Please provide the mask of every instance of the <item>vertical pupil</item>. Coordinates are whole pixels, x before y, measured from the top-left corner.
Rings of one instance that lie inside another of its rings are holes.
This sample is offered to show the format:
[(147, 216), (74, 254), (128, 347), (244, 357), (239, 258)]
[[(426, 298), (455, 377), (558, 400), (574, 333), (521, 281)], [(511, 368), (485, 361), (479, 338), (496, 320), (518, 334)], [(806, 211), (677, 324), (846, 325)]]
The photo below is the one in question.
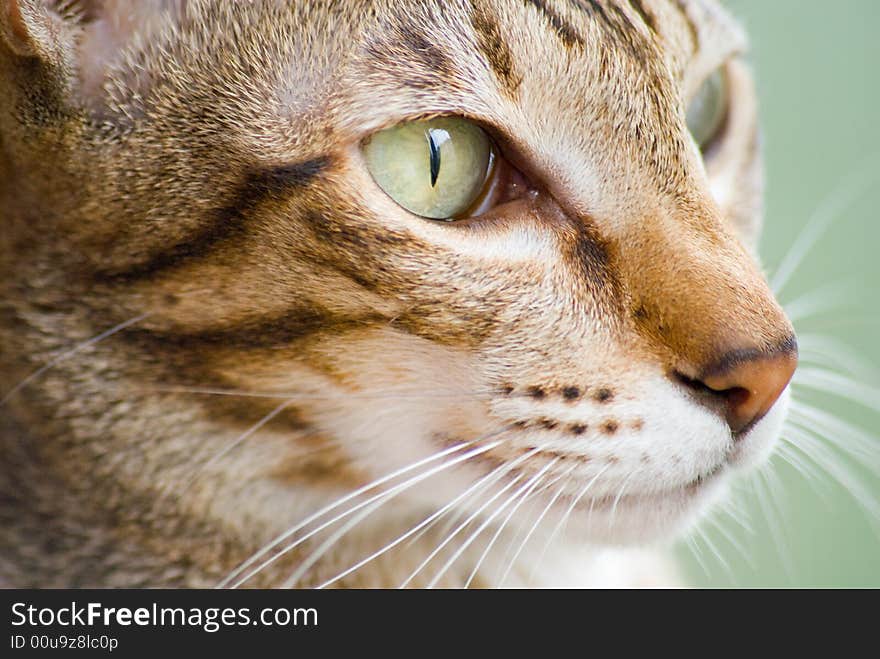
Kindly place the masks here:
[(433, 136), (433, 131), (429, 129), (426, 133), (427, 141), (428, 139), (429, 150), (431, 186), (436, 188), (436, 182), (439, 175), (441, 160), (441, 155), (440, 150)]

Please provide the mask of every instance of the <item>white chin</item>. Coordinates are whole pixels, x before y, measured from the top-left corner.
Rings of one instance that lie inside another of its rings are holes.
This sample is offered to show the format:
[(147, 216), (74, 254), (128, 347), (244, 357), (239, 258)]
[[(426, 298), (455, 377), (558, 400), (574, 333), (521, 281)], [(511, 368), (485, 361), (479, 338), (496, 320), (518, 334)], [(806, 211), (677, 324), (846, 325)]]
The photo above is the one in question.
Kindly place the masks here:
[(591, 511), (589, 504), (582, 506), (572, 514), (566, 527), (566, 533), (573, 541), (591, 544), (621, 546), (661, 543), (674, 540), (699, 520), (706, 510), (726, 492), (731, 470), (725, 468), (702, 483), (671, 493), (621, 498), (616, 504), (605, 502), (594, 504)]

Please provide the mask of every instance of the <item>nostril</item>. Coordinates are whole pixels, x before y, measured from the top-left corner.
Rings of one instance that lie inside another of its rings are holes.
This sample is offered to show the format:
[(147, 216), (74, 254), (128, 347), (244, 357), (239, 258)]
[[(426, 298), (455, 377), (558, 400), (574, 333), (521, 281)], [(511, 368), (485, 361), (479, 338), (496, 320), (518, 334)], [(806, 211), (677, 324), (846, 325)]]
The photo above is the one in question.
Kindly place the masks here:
[(693, 378), (676, 371), (675, 378), (697, 395), (704, 404), (723, 415), (734, 436), (742, 436), (743, 432), (763, 417), (772, 407), (790, 382), (797, 364), (797, 344), (791, 339), (772, 352), (746, 351), (741, 350), (728, 353), (713, 366), (706, 369), (701, 377)]
[(699, 395), (706, 395), (713, 396), (718, 393), (710, 388), (704, 383), (698, 379), (692, 378), (677, 370), (672, 372), (672, 377), (687, 388)]
[(741, 438), (745, 429), (757, 420), (757, 415), (743, 414), (740, 412), (748, 407), (753, 395), (751, 391), (739, 386), (716, 391), (709, 386), (709, 390), (724, 400), (726, 405), (725, 418), (733, 434), (734, 439), (737, 440)]
[(711, 409), (729, 421), (729, 409), (740, 407), (744, 404), (750, 395), (749, 391), (741, 387), (734, 387), (722, 390), (716, 390), (700, 380), (692, 378), (678, 371), (673, 372), (674, 379), (688, 389), (701, 404)]
[(728, 405), (738, 409), (747, 404), (749, 399), (752, 395), (750, 391), (742, 387), (733, 387), (728, 389), (716, 392), (716, 394), (725, 398)]

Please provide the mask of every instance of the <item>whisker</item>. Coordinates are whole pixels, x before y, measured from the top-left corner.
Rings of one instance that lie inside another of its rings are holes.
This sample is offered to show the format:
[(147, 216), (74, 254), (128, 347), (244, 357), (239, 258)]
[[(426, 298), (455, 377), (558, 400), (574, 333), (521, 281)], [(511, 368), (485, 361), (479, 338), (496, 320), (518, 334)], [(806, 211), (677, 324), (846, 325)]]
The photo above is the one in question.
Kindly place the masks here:
[(876, 328), (880, 327), (880, 315), (873, 313), (864, 313), (864, 306), (861, 306), (859, 311), (851, 311), (844, 314), (841, 313), (818, 316), (810, 322), (811, 331), (828, 330), (830, 329), (839, 330), (846, 328), (855, 328), (862, 331), (871, 328)]
[[(337, 515), (296, 540), (288, 544), (276, 554), (262, 563), (243, 578), (236, 582), (232, 587), (235, 588), (254, 576), (271, 564), (324, 529), (365, 507), (369, 510), (357, 516), (357, 521), (362, 520), (389, 500), (404, 491), (428, 478), (482, 453), (489, 451), (503, 442), (497, 440), (487, 445), (476, 448), (404, 481), (392, 487), (386, 491), (381, 492)], [(346, 525), (346, 532), (353, 526), (349, 521)], [(293, 575), (300, 577), (300, 568)], [(320, 547), (326, 550), (323, 543)]]
[(815, 429), (820, 429), (825, 433), (823, 438), (829, 441), (841, 451), (856, 461), (867, 466), (875, 473), (880, 473), (880, 457), (877, 452), (880, 448), (880, 441), (868, 435), (855, 426), (818, 409), (795, 401), (791, 401), (789, 423), (798, 426), (815, 433)]
[[(306, 560), (301, 563), (290, 577), (282, 584), (282, 588), (292, 588), (324, 554), (335, 546), (337, 542), (362, 521), (385, 504), (398, 493), (393, 489), (385, 496), (380, 498), (374, 503), (366, 508), (359, 514), (355, 516), (327, 538)], [(409, 484), (404, 490), (426, 479), (430, 475), (426, 475)]]
[(148, 312), (136, 316), (116, 325), (109, 329), (87, 340), (60, 354), (26, 377), (3, 396), (0, 400), (0, 406), (6, 404), (16, 393), (46, 372), (85, 349), (94, 345), (142, 321), (152, 314)]
[(796, 323), (810, 317), (848, 306), (854, 306), (857, 302), (856, 297), (853, 293), (853, 289), (857, 287), (857, 280), (849, 280), (826, 284), (784, 304), (785, 311), (791, 322)]
[[(453, 515), (447, 515), (449, 518), (437, 535), (443, 537), (468, 513), (468, 506), (458, 506), (457, 512)], [(441, 519), (437, 518), (429, 526), (422, 530), (408, 542), (406, 546), (410, 546), (429, 529), (438, 523)], [(559, 477), (556, 477), (536, 489), (531, 498), (533, 498), (557, 481)], [(468, 498), (476, 498), (492, 483), (490, 482), (481, 487), (470, 494)], [(578, 466), (573, 463), (572, 468)]]
[[(720, 519), (710, 516), (707, 520), (739, 554), (753, 571), (758, 569), (753, 559), (746, 550), (742, 543), (738, 541), (734, 535), (727, 529)], [(733, 574), (731, 571), (731, 577), (733, 581)]]
[[(459, 506), (455, 515), (447, 515), (449, 518), (437, 535), (443, 537), (468, 513), (468, 506)], [(531, 498), (533, 498), (557, 481), (561, 477), (557, 477), (544, 484), (537, 488)], [(424, 533), (440, 521), (439, 518), (432, 522), (429, 526), (422, 530), (415, 536), (410, 541), (406, 546), (410, 546)], [(481, 494), (491, 483), (487, 483), (486, 485), (473, 492), (469, 498), (475, 498)], [(573, 463), (572, 469), (578, 465)]]
[[(734, 583), (734, 575), (729, 566), (720, 556), (718, 548), (712, 543), (708, 535), (697, 528), (702, 525), (711, 525), (733, 548), (739, 552), (751, 568), (755, 570), (755, 565), (745, 548), (724, 525), (718, 515), (724, 514), (749, 534), (754, 536), (754, 530), (744, 517), (742, 511), (734, 505), (732, 498), (723, 503), (692, 528), (687, 535), (683, 538), (691, 556), (698, 565), (706, 578), (711, 578), (713, 573), (709, 568), (704, 552), (704, 548), (711, 551), (719, 564), (726, 567), (727, 576), (730, 581)], [(735, 487), (743, 488), (743, 482), (736, 482)], [(748, 492), (739, 492), (739, 498), (746, 496)], [(755, 487), (754, 483), (749, 482), (750, 486)]]
[[(524, 549), (546, 515), (552, 508), (558, 499), (564, 492), (567, 485), (571, 477), (569, 477), (561, 483), (554, 494), (532, 524), (508, 562), (500, 578), (497, 582), (497, 587), (501, 588), (506, 581), (513, 567)], [(573, 465), (569, 471), (569, 475), (573, 473), (574, 469), (577, 465)]]
[(880, 520), (880, 501), (872, 494), (871, 489), (857, 474), (845, 469), (835, 457), (820, 440), (821, 436), (817, 435), (814, 430), (802, 427), (789, 427), (788, 432), (788, 437), (784, 438), (790, 446), (812, 461), (834, 478), (859, 504), (869, 516), (865, 518), (877, 533)]
[[(507, 566), (508, 562), (518, 544), (525, 536), (528, 531), (527, 526), (533, 523), (542, 510), (546, 510), (548, 505), (552, 508), (555, 502), (564, 491), (573, 473), (579, 465), (573, 462), (569, 467), (556, 476), (541, 484), (529, 498), (533, 503), (541, 503), (540, 495), (557, 485), (554, 494), (547, 503), (534, 511), (534, 515), (529, 512), (520, 516), (516, 531), (510, 539), (502, 558), (498, 563), (499, 572), (503, 572), (503, 566)], [(496, 588), (500, 585), (500, 574), (496, 573)]]
[[(482, 553), (468, 577), (464, 585), (465, 590), (469, 587), (490, 551), (501, 534), (514, 515), (521, 506), (529, 497), (535, 489), (538, 484), (543, 480), (544, 474), (558, 462), (558, 458), (551, 461), (534, 476), (529, 483), (523, 486), (528, 488), (513, 507), (499, 526)], [(463, 551), (464, 545), (461, 550)]]
[[(724, 513), (730, 518), (750, 536), (755, 536), (756, 532), (748, 516), (748, 511), (740, 509), (740, 507), (734, 505), (732, 501), (727, 501), (723, 506)], [(742, 483), (738, 483), (738, 484), (742, 491)], [(749, 492), (741, 492), (746, 496)]]
[(694, 535), (693, 530), (689, 535), (685, 537), (685, 541), (690, 551), (690, 553), (702, 570), (706, 578), (711, 578), (711, 572), (705, 562), (702, 550), (699, 545), (699, 543)]
[[(810, 364), (836, 372), (842, 371), (862, 381), (867, 382), (877, 380), (879, 371), (875, 365), (865, 363), (865, 357), (841, 342), (829, 336), (803, 333), (798, 332), (799, 360), (801, 364)], [(795, 381), (801, 376), (796, 372)]]
[(766, 521), (783, 569), (789, 582), (794, 582), (794, 574), (793, 569), (788, 558), (790, 554), (779, 516), (776, 512), (775, 507), (772, 503), (775, 499), (770, 485), (766, 479), (772, 472), (768, 463), (763, 469), (759, 469), (756, 473), (756, 478), (752, 480), (757, 492), (756, 498)]
[(210, 468), (252, 436), (273, 419), (295, 402), (291, 400), (287, 400), (273, 409), (238, 437), (200, 466), (196, 468), (195, 472), (177, 493), (178, 498), (182, 497), (194, 484), (198, 480), (200, 476), (207, 472)]
[(732, 584), (735, 580), (734, 573), (728, 561), (724, 558), (723, 554), (713, 542), (709, 533), (702, 529), (700, 525), (696, 525), (694, 529), (696, 533), (700, 536), (705, 545), (709, 550), (718, 564), (720, 564), (726, 573), (728, 578)]
[[(411, 464), (401, 468), (351, 492), (309, 516), (272, 540), (229, 574), (217, 587), (221, 588), (225, 587), (233, 580), (268, 553), (279, 544), (287, 540), (304, 527), (340, 506), (365, 493), (411, 471), (471, 446), (481, 440), (474, 440), (467, 442), (461, 442)], [(482, 439), (488, 439), (507, 430), (503, 429)]]
[[(405, 588), (430, 562), (435, 556), (465, 528), (475, 519), (495, 500), (521, 479), (523, 475), (520, 474), (492, 496), (489, 500), (484, 503), (453, 531), (438, 545), (400, 585), (399, 588)], [(520, 456), (506, 465), (507, 467), (504, 473), (508, 473), (519, 464), (523, 462), (541, 451), (541, 447), (535, 447), (534, 449)]]
[[(584, 487), (572, 500), (568, 507), (550, 534), (531, 570), (529, 580), (531, 581), (538, 566), (543, 563), (545, 555), (574, 510), (577, 505), (591, 487), (611, 465), (607, 463)], [(510, 568), (525, 546), (532, 534), (536, 529), (544, 515), (549, 509), (549, 505), (533, 526), (529, 534), (520, 546), (511, 564)], [(504, 580), (503, 578), (499, 584), (503, 584)], [(590, 511), (592, 514), (592, 505)]]
[[(469, 509), (468, 505), (459, 506), (456, 513), (448, 516), (447, 520), (438, 532), (438, 536), (445, 537), (448, 532), (468, 513)], [(484, 493), (490, 483), (483, 487), (480, 488), (471, 494), (469, 498), (476, 499)], [(536, 495), (542, 491), (545, 487), (539, 487), (534, 494)], [(435, 520), (436, 524), (441, 520)]]
[[(478, 510), (473, 513), (437, 546), (404, 581), (399, 587), (401, 589), (409, 585), (412, 581), (430, 562), (450, 542), (465, 528), (469, 525), (490, 505), (523, 478), (524, 474), (520, 473), (515, 477), (501, 489), (489, 498)], [(433, 586), (434, 582), (433, 580), (429, 583), (429, 588)]]
[(880, 389), (862, 384), (858, 384), (846, 377), (823, 369), (815, 368), (805, 368), (796, 373), (795, 385), (803, 386), (808, 388), (825, 392), (859, 404), (868, 409), (875, 412), (880, 412)]
[(770, 281), (771, 289), (779, 295), (801, 263), (803, 259), (834, 221), (840, 217), (846, 209), (857, 201), (880, 180), (880, 168), (877, 164), (877, 155), (869, 159), (854, 173), (846, 176), (836, 190), (824, 200), (812, 215), (804, 229), (800, 233), (779, 265)]
[[(442, 515), (434, 519), (407, 540), (405, 547), (413, 547), (421, 538), (438, 524), (442, 519), (446, 518), (447, 522), (441, 530), (439, 535), (444, 535), (454, 524), (458, 522), (465, 513), (467, 506), (458, 506), (448, 510)], [(473, 492), (469, 492), (468, 497), (481, 493), (483, 488), (479, 488)]]
[(780, 446), (777, 448), (776, 455), (786, 463), (796, 470), (820, 497), (825, 505), (830, 508), (831, 506), (829, 497), (825, 487), (819, 487), (825, 485), (825, 480), (816, 469), (816, 467), (803, 460), (801, 456), (794, 452), (791, 446), (783, 439)]
[[(463, 542), (435, 575), (429, 583), (427, 587), (430, 589), (436, 586), (442, 577), (452, 566), (455, 562), (473, 542), (492, 522), (495, 518), (499, 515), (527, 489), (532, 481), (540, 480), (547, 466), (537, 475), (534, 476), (528, 481), (518, 490), (513, 493), (507, 500), (488, 516), (470, 536), (467, 540)], [(550, 465), (555, 464), (558, 460), (558, 458), (551, 461)], [(514, 483), (521, 479), (518, 476)]]
[(608, 526), (610, 530), (612, 528), (616, 519), (616, 510), (619, 502), (623, 496), (626, 488), (628, 485), (631, 478), (636, 474), (640, 473), (641, 469), (636, 469), (628, 474), (624, 480), (614, 501), (610, 512)]
[(507, 471), (507, 465), (501, 464), (479, 479), (472, 485), (459, 495), (409, 530), (359, 562), (320, 585), (317, 589), (323, 589), (357, 570), (385, 553), (412, 536), (419, 537), (439, 519), (465, 499), (495, 482)]

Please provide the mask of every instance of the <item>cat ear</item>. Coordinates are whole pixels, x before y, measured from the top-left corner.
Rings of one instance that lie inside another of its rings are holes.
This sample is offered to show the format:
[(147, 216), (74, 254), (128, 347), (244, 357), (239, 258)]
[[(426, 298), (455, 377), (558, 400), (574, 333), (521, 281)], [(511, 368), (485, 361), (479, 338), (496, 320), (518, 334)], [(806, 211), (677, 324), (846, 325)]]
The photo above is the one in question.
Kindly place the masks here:
[(0, 131), (12, 135), (16, 130), (43, 125), (48, 121), (59, 120), (68, 115), (64, 110), (77, 74), (76, 55), (77, 29), (54, 10), (46, 0), (0, 0), (0, 111)]
[(41, 76), (40, 84), (50, 82), (62, 85), (67, 93), (77, 96), (86, 106), (98, 102), (106, 75), (134, 39), (148, 39), (153, 29), (169, 16), (181, 16), (185, 10), (186, 0), (0, 0), (0, 57), (37, 60), (43, 67), (29, 67), (34, 75)]
[(71, 57), (75, 40), (75, 34), (58, 14), (52, 11), (45, 0), (0, 0), (0, 43), (6, 51), (5, 55), (20, 58), (43, 60), (48, 65), (61, 65)]

